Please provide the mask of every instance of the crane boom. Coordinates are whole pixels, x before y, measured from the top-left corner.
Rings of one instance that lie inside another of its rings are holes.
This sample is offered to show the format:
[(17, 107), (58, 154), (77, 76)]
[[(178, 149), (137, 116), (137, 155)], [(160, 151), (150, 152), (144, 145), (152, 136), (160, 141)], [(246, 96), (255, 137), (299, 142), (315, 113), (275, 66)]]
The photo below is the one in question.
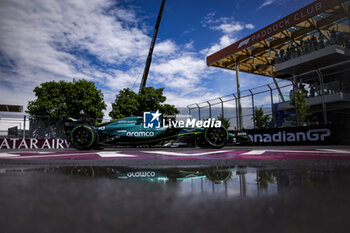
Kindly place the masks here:
[(144, 87), (145, 87), (149, 71), (152, 60), (152, 56), (157, 36), (160, 23), (162, 17), (163, 9), (165, 4), (165, 0), (162, 0), (161, 6), (160, 9), (156, 23), (152, 39), (149, 51), (146, 62), (142, 78), (140, 86), (139, 93), (141, 92), (143, 86)]

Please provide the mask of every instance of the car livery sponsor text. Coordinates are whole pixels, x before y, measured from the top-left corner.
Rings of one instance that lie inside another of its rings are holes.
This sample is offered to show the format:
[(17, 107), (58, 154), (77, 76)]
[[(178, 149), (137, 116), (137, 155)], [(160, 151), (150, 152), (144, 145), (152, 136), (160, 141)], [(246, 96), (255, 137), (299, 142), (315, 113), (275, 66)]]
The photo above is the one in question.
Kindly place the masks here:
[(140, 132), (128, 132), (127, 131), (126, 136), (133, 137), (152, 137), (154, 136), (154, 132), (150, 131), (149, 132), (145, 131), (147, 132), (143, 131), (138, 131)]
[(136, 172), (128, 172), (127, 175), (128, 178), (138, 178), (151, 177), (155, 177), (156, 175), (157, 174), (153, 171), (140, 171)]

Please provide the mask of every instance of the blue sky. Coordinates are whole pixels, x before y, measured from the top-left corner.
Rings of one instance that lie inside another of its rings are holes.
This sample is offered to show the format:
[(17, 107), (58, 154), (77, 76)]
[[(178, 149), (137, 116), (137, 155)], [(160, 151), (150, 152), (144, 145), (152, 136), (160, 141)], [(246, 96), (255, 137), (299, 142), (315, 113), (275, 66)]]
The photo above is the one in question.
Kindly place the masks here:
[[(95, 0), (91, 1), (77, 0), (0, 0), (0, 103), (27, 105), (28, 100), (34, 99), (33, 89), (43, 82), (57, 80), (87, 79), (93, 81), (104, 94), (105, 101), (108, 106), (105, 117), (110, 110), (110, 104), (121, 89), (128, 87), (138, 91), (142, 74), (161, 0)], [(198, 0), (167, 0), (162, 19), (148, 79), (147, 86), (162, 87), (167, 98), (167, 103), (182, 107), (232, 93), (236, 91), (235, 74), (234, 72), (206, 66), (206, 56), (211, 54), (260, 29), (312, 2), (308, 0), (240, 0), (236, 1)], [(241, 88), (246, 89), (270, 82), (270, 78), (241, 73)]]

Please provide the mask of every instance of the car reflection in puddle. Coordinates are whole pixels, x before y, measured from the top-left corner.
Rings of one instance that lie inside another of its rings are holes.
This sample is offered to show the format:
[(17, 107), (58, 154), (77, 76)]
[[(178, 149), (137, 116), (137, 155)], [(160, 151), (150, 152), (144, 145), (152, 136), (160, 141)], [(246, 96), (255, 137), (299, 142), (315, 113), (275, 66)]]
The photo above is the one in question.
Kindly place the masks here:
[(146, 184), (151, 183), (171, 188), (171, 192), (175, 192), (179, 195), (203, 194), (216, 195), (221, 195), (226, 197), (245, 196), (255, 196), (263, 194), (272, 195), (285, 190), (302, 189), (307, 189), (321, 185), (331, 185), (339, 180), (340, 177), (347, 177), (347, 172), (340, 170), (334, 170), (282, 169), (272, 169), (248, 167), (207, 167), (165, 168), (158, 168), (152, 169), (127, 167), (105, 166), (81, 166), (69, 167), (54, 167), (22, 169), (3, 169), (1, 173), (32, 174), (42, 174), (40, 173), (67, 175), (71, 177), (106, 178), (112, 180), (124, 181), (127, 183), (136, 183), (141, 182)]
[[(220, 168), (216, 167), (196, 168), (178, 168), (156, 169), (139, 169), (120, 167), (72, 167), (64, 169), (66, 173), (74, 175), (94, 177), (100, 177), (100, 176), (133, 182), (142, 181), (156, 183), (171, 186), (173, 191), (180, 195), (195, 194), (225, 194), (226, 196), (239, 195), (244, 195), (247, 193), (247, 189), (252, 192), (257, 191), (256, 178), (256, 172), (252, 169), (248, 172), (239, 171), (234, 168)], [(173, 189), (174, 185), (176, 185), (176, 189)]]

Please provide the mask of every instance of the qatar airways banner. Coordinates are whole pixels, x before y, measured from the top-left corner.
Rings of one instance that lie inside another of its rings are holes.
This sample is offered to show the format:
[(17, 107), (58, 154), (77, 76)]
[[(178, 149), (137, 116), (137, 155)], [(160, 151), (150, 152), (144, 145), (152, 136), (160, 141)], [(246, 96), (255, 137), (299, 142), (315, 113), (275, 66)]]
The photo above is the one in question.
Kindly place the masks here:
[(60, 149), (69, 148), (70, 144), (67, 140), (63, 139), (44, 139), (28, 138), (22, 139), (24, 138), (0, 138), (0, 149)]
[(254, 129), (246, 131), (248, 135), (254, 144), (261, 145), (282, 145), (286, 144), (293, 145), (304, 144), (302, 145), (315, 144), (349, 144), (349, 131), (342, 127), (329, 126), (325, 125), (323, 126), (297, 127), (280, 128), (264, 129)]

